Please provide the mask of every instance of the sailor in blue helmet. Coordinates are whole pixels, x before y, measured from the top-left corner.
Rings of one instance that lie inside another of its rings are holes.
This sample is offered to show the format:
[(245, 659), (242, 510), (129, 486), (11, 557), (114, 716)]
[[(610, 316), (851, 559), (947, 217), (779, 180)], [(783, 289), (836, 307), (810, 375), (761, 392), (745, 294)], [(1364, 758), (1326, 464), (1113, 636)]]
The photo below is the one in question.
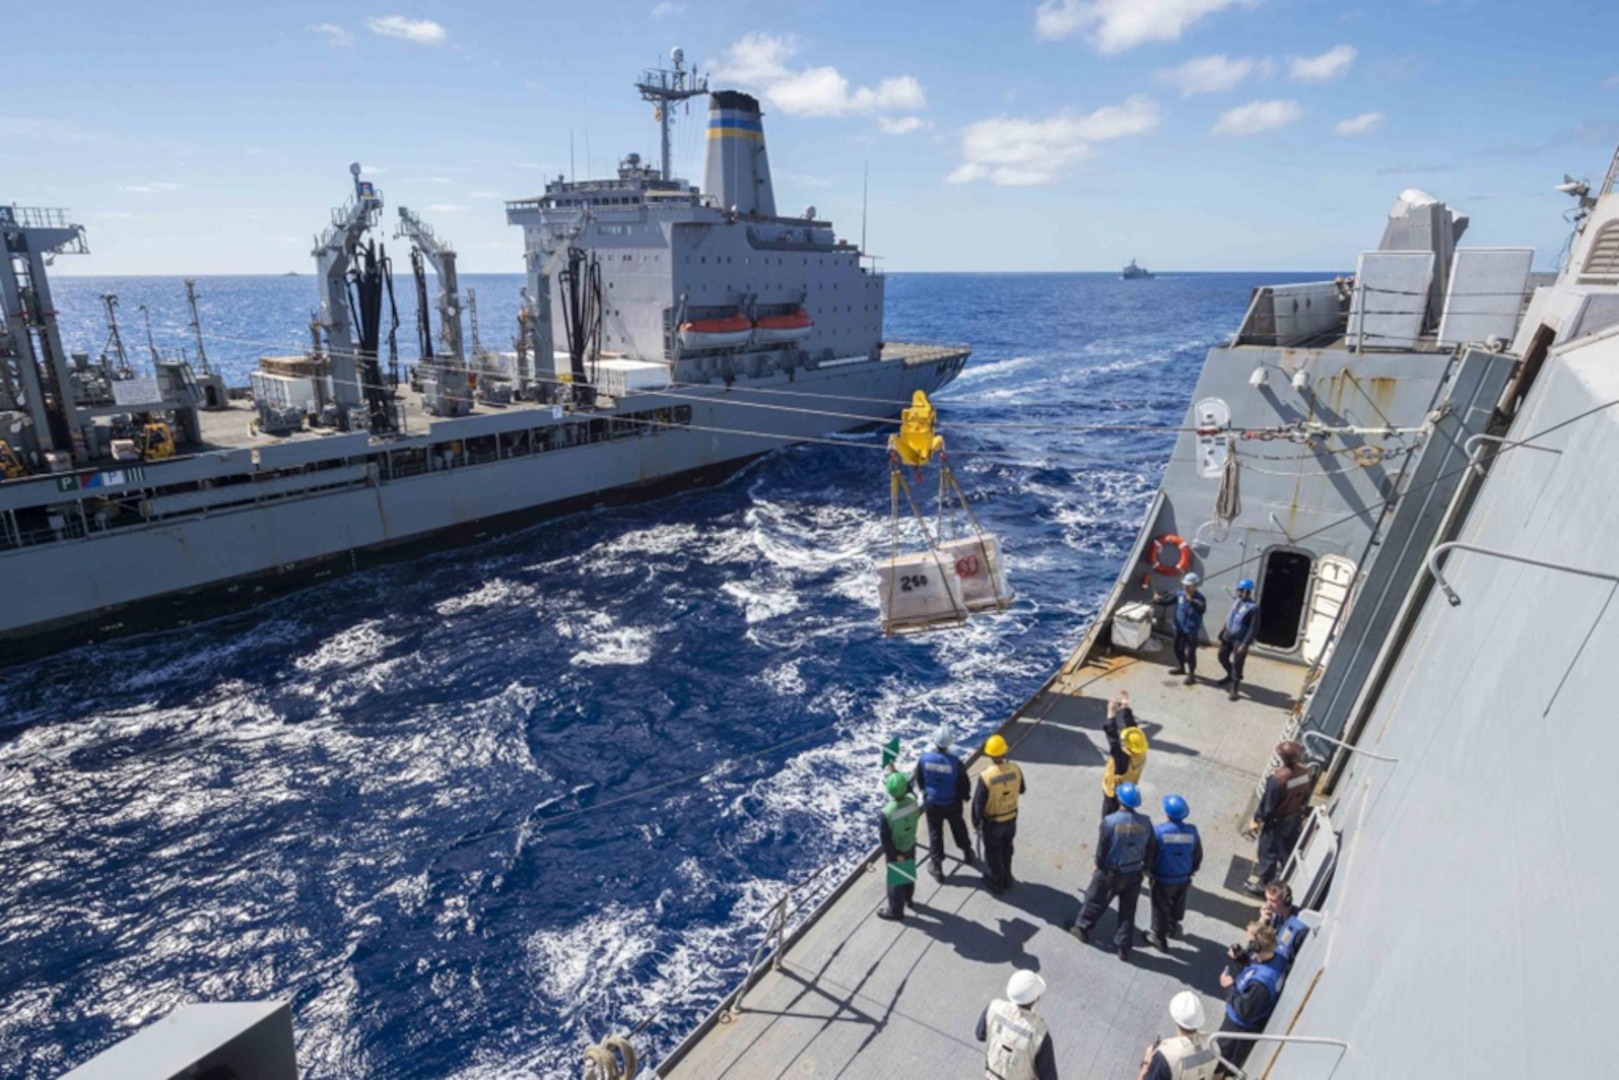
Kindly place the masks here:
[(1181, 939), (1187, 896), (1192, 878), (1200, 870), (1203, 854), (1200, 836), (1196, 826), (1185, 821), (1190, 811), (1186, 800), (1178, 794), (1165, 795), (1162, 804), (1167, 820), (1155, 826), (1156, 854), (1147, 871), (1150, 881), (1151, 929), (1146, 936), (1147, 942), (1162, 951), (1167, 951), (1169, 938)]
[(1095, 852), (1095, 869), (1078, 917), (1067, 929), (1082, 942), (1089, 943), (1091, 932), (1103, 911), (1118, 897), (1118, 921), (1114, 936), (1114, 946), (1120, 960), (1128, 961), (1135, 935), (1134, 917), (1144, 871), (1156, 858), (1156, 839), (1150, 820), (1138, 811), (1142, 796), (1134, 783), (1120, 783), (1115, 791), (1121, 808), (1102, 820)]
[(933, 749), (921, 753), (912, 778), (913, 785), (922, 791), (930, 845), (929, 872), (935, 880), (942, 880), (945, 848), (944, 827), (947, 821), (953, 838), (962, 852), (962, 860), (970, 865), (976, 863), (965, 818), (965, 805), (971, 794), (967, 771), (960, 759), (948, 751), (952, 741), (949, 725), (941, 724), (933, 734)]
[(1201, 578), (1193, 571), (1182, 578), (1182, 589), (1178, 594), (1160, 593), (1154, 596), (1154, 605), (1174, 608), (1172, 616), (1173, 642), (1176, 666), (1168, 670), (1170, 675), (1184, 675), (1185, 685), (1195, 685), (1196, 652), (1203, 632), (1203, 621), (1207, 606), (1207, 599), (1200, 591)]
[(1229, 687), (1229, 698), (1234, 701), (1238, 699), (1246, 656), (1257, 634), (1259, 625), (1257, 604), (1254, 598), (1255, 584), (1251, 578), (1242, 578), (1237, 585), (1237, 596), (1219, 634), (1220, 647), (1217, 658), (1227, 675), (1214, 685)]

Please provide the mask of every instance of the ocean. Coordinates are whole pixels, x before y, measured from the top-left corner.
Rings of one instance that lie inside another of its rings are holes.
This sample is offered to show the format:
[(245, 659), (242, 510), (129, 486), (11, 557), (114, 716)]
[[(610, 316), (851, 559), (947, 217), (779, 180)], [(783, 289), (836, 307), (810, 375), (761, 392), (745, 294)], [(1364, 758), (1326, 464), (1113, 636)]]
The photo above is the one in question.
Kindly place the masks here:
[[(306, 1078), (507, 1078), (577, 1075), (586, 1043), (632, 1027), (655, 1061), (738, 981), (763, 932), (759, 919), (787, 888), (827, 864), (853, 862), (875, 843), (882, 743), (898, 735), (909, 761), (942, 722), (969, 748), (1032, 694), (1081, 636), (1117, 573), (1174, 446), (1167, 428), (1182, 422), (1206, 351), (1236, 330), (1254, 286), (1303, 278), (1285, 273), (1173, 275), (1127, 283), (1112, 275), (888, 275), (888, 337), (972, 344), (966, 372), (936, 398), (951, 463), (982, 524), (1001, 539), (1017, 601), (1009, 612), (956, 630), (892, 640), (880, 634), (874, 568), (891, 541), (887, 467), (878, 433), (772, 452), (710, 490), (556, 519), (498, 541), (383, 566), (204, 624), (75, 650), (0, 672), (0, 1072), (51, 1078), (186, 1002), (288, 998)], [(296, 352), (307, 342), (315, 281), (306, 276), (198, 279), (207, 356), (238, 384), (261, 354)], [(69, 348), (98, 354), (106, 336), (100, 295), (115, 291), (124, 344), (138, 369), (148, 356), (144, 313), (162, 354), (192, 349), (179, 278), (58, 279), (55, 294)], [(514, 330), (520, 275), (465, 275), (477, 295), (483, 344), (503, 348)], [(399, 285), (401, 357), (417, 356), (408, 271)]]

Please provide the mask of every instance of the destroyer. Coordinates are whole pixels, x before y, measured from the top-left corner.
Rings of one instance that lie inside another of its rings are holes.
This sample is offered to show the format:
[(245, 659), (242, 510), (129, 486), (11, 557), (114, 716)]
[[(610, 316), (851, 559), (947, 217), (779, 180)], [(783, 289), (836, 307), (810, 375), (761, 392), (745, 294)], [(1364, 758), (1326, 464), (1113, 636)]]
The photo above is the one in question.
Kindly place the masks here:
[(426, 333), (413, 391), (383, 370), (388, 261), (370, 234), (382, 224), (383, 195), (353, 167), (353, 192), (314, 247), (321, 306), (307, 355), (261, 359), (249, 400), (184, 362), (158, 362), (155, 379), (130, 379), (114, 365), (64, 351), (45, 270), (55, 254), (87, 251), (84, 230), (59, 211), (0, 206), (0, 299), (5, 319), (0, 338), (0, 635), (7, 661), (72, 641), (187, 621), (217, 606), (247, 603), (275, 588), (350, 568), (386, 549), (486, 537), (571, 506), (645, 495), (725, 475), (745, 460), (785, 444), (891, 419), (917, 390), (935, 391), (962, 371), (968, 349), (883, 342), (884, 282), (811, 206), (797, 217), (777, 214), (758, 101), (742, 92), (710, 94), (706, 171), (702, 189), (672, 177), (668, 132), (675, 104), (709, 92), (675, 50), (672, 68), (645, 71), (636, 88), (658, 104), (664, 139), (658, 168), (631, 153), (611, 179), (549, 183), (542, 195), (507, 203), (507, 220), (524, 231), (527, 285), (515, 351), (467, 356), (453, 252), (418, 216), (401, 207), (397, 234), (438, 271), (438, 334)]

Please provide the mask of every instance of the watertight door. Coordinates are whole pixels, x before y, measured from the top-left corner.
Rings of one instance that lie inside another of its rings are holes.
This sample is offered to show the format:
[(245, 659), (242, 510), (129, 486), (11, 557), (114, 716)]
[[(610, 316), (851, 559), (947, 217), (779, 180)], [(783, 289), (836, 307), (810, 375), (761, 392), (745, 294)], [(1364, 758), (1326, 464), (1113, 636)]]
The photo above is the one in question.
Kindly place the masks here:
[(1325, 555), (1318, 560), (1308, 605), (1302, 653), (1306, 662), (1313, 664), (1320, 658), (1327, 644), (1328, 636), (1341, 609), (1347, 600), (1356, 567), (1352, 560), (1339, 555)]

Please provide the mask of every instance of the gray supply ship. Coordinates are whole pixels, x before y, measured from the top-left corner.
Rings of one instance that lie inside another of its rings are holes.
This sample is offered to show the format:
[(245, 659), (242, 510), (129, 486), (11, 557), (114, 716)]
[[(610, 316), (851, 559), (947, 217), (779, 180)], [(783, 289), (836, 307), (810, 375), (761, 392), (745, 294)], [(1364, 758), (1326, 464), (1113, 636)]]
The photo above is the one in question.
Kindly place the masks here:
[(1121, 279), (1128, 280), (1150, 279), (1155, 276), (1151, 271), (1139, 265), (1134, 258), (1121, 271)]
[[(422, 357), (409, 391), (383, 366), (393, 289), (386, 256), (371, 235), (382, 223), (383, 195), (353, 167), (353, 191), (315, 245), (320, 304), (307, 356), (264, 358), (252, 376), (251, 398), (183, 360), (157, 363), (155, 380), (62, 348), (46, 271), (54, 255), (87, 251), (85, 232), (59, 211), (0, 206), (6, 260), (0, 266), (0, 657), (10, 661), (69, 642), (176, 624), (409, 547), (481, 539), (568, 508), (665, 492), (725, 476), (746, 460), (784, 445), (893, 419), (916, 391), (936, 391), (962, 371), (969, 349), (883, 341), (884, 280), (810, 208), (797, 217), (777, 214), (758, 101), (742, 92), (709, 92), (676, 51), (672, 68), (645, 72), (637, 89), (659, 106), (663, 140), (659, 167), (629, 154), (612, 179), (550, 182), (541, 196), (508, 202), (507, 219), (524, 233), (527, 287), (514, 351), (468, 356), (453, 251), (419, 216), (401, 207), (396, 235), (411, 242), (423, 321)], [(706, 174), (702, 189), (671, 176), (668, 133), (677, 103), (709, 97)], [(438, 302), (429, 304), (423, 262), (438, 272)]]
[[(1243, 889), (1255, 848), (1243, 835), (1279, 738), (1298, 739), (1312, 758), (1312, 795), (1300, 837), (1283, 869), (1309, 929), (1241, 1075), (1293, 1078), (1600, 1076), (1612, 1071), (1603, 1031), (1619, 934), (1605, 914), (1619, 893), (1602, 839), (1613, 800), (1602, 763), (1619, 752), (1606, 665), (1619, 650), (1618, 569), (1607, 565), (1603, 542), (1619, 528), (1619, 506), (1604, 485), (1619, 457), (1619, 153), (1597, 192), (1572, 179), (1559, 188), (1576, 200), (1574, 235), (1556, 281), (1537, 280), (1528, 249), (1458, 247), (1467, 219), (1416, 190), (1399, 197), (1378, 249), (1361, 253), (1354, 278), (1259, 288), (1232, 342), (1210, 351), (1160, 488), (1099, 615), (1067, 663), (999, 729), (1029, 781), (1019, 815), (1014, 887), (996, 897), (963, 865), (917, 887), (918, 910), (899, 924), (875, 918), (884, 893), (875, 851), (829, 887), (813, 876), (776, 903), (747, 977), (681, 1045), (656, 1052), (654, 1077), (980, 1076), (985, 1058), (973, 1024), (1015, 970), (1038, 970), (1048, 987), (1040, 1003), (1062, 1076), (1131, 1077), (1172, 1033), (1167, 1003), (1182, 988), (1199, 994), (1209, 1019), (1194, 1044), (1227, 1056), (1244, 1036), (1214, 1032), (1225, 1010), (1218, 975), (1258, 905)], [(1150, 809), (1171, 791), (1188, 799), (1206, 851), (1180, 934), (1165, 947), (1115, 958), (1112, 915), (1104, 915), (1089, 946), (1064, 933), (1092, 864), (1106, 701), (1126, 690), (1152, 744), (1141, 780)], [(287, 1005), (190, 1005), (69, 1075), (147, 1077), (252, 1060), (270, 1080), (294, 1076)], [(1208, 583), (1210, 629), (1223, 621), (1223, 591), (1245, 576), (1258, 579), (1259, 633), (1239, 693), (1170, 675), (1163, 609), (1149, 601), (1190, 569)], [(584, 1076), (607, 1080), (646, 1074), (629, 1038), (588, 1048)]]

